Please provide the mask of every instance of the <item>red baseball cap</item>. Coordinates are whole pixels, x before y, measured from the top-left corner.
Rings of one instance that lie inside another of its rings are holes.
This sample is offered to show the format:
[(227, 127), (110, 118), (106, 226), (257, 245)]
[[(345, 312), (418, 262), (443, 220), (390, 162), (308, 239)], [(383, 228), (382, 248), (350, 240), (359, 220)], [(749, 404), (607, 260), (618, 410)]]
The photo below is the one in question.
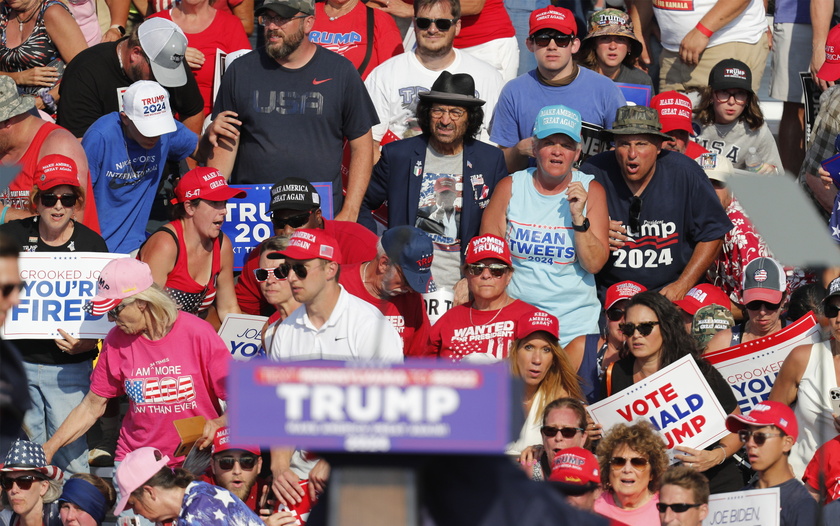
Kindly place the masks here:
[(536, 311), (523, 315), (518, 321), (515, 330), (515, 339), (522, 339), (527, 337), (537, 331), (543, 331), (548, 333), (559, 341), (559, 321), (555, 316), (543, 311)]
[(607, 289), (605, 296), (605, 309), (609, 309), (616, 303), (622, 300), (629, 299), (641, 292), (647, 291), (646, 287), (633, 281), (622, 281), (624, 282), (615, 283)]
[(77, 187), (81, 186), (78, 176), (78, 170), (77, 165), (72, 158), (59, 154), (51, 154), (45, 156), (38, 161), (34, 174), (34, 184), (41, 191), (45, 191), (60, 185), (67, 185)]
[(584, 448), (574, 447), (558, 451), (554, 456), (551, 473), (548, 480), (553, 483), (563, 492), (572, 495), (585, 493), (594, 490), (600, 483), (600, 474), (598, 461), (594, 454)]
[(182, 176), (174, 190), (176, 196), (170, 201), (173, 205), (195, 199), (202, 199), (212, 201), (225, 201), (232, 198), (242, 198), (247, 195), (244, 190), (230, 188), (223, 174), (214, 168), (206, 167), (197, 167)]
[(835, 81), (840, 80), (840, 23), (831, 29), (827, 35), (825, 47), (825, 61), (817, 73), (817, 77), (826, 81)]
[(470, 264), (475, 263), (484, 259), (497, 259), (509, 265), (512, 265), (512, 259), (509, 247), (505, 239), (499, 237), (491, 234), (486, 234), (473, 238), (468, 245), (465, 258), (465, 263)]
[(214, 437), (212, 448), (212, 454), (215, 454), (230, 450), (243, 450), (258, 456), (261, 454), (259, 446), (251, 445), (232, 445), (230, 442), (230, 431), (229, 427), (225, 426), (218, 429)]
[(676, 130), (683, 130), (692, 134), (692, 113), (693, 109), (691, 101), (686, 95), (673, 91), (666, 91), (654, 97), (651, 101), (650, 107), (657, 110), (662, 128), (661, 131), (665, 133)]
[(726, 426), (729, 431), (735, 433), (749, 426), (765, 426), (772, 425), (777, 427), (782, 430), (785, 434), (792, 436), (795, 442), (798, 436), (798, 425), (796, 417), (792, 409), (788, 406), (779, 402), (771, 401), (763, 401), (753, 407), (751, 411), (746, 414), (732, 415), (728, 416), (726, 420)]
[(713, 304), (720, 305), (728, 310), (730, 307), (730, 302), (728, 297), (724, 291), (711, 284), (703, 283), (691, 288), (681, 300), (674, 301), (674, 304), (679, 307), (692, 316), (701, 308)]
[(321, 259), (341, 264), (341, 254), (336, 240), (330, 235), (319, 229), (298, 229), (290, 238), (287, 248), (280, 252), (268, 255), (268, 259), (278, 259), (289, 258), (298, 260)]
[(566, 8), (551, 6), (532, 11), (529, 21), (529, 36), (534, 34), (538, 31), (544, 29), (554, 29), (566, 35), (576, 35), (578, 30), (576, 21), (572, 12)]

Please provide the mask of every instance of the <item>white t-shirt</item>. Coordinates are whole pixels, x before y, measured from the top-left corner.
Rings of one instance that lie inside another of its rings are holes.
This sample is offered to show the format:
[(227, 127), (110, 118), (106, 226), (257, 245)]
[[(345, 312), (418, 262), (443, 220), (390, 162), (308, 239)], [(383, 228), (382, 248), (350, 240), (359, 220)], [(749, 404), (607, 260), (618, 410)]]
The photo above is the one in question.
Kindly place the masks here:
[[(672, 52), (679, 52), (680, 43), (689, 31), (704, 17), (719, 0), (653, 0), (655, 16), (660, 28), (661, 36), (661, 42), (664, 48)], [(737, 17), (721, 29), (713, 34), (707, 47), (711, 47), (730, 42), (757, 43), (767, 28), (766, 15), (763, 0), (751, 0), (746, 9)]]
[[(430, 91), (433, 84), (443, 71), (429, 70), (419, 62), (414, 52), (409, 51), (391, 58), (375, 68), (366, 79), (365, 85), (376, 109), (380, 122), (372, 128), (374, 140), (381, 141), (388, 129), (401, 139), (417, 135), (421, 132), (415, 118), (415, 112), (419, 93)], [(484, 122), (477, 139), (489, 143), (489, 125), (495, 106), (504, 83), (499, 72), (489, 64), (455, 48), (455, 60), (444, 70), (454, 74), (467, 73), (473, 77), (476, 88), (476, 96), (483, 100)]]
[(372, 360), (394, 362), (403, 362), (403, 346), (402, 339), (389, 321), (372, 305), (350, 294), (342, 286), (339, 298), (327, 322), (317, 329), (310, 322), (304, 305), (300, 306), (279, 325), (273, 339), (269, 355), (272, 360)]

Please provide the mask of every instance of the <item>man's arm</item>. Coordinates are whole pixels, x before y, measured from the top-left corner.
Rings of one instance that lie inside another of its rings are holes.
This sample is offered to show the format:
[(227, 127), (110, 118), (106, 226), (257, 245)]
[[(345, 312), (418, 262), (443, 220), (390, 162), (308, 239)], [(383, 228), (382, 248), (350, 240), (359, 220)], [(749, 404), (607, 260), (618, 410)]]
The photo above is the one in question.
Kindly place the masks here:
[(812, 30), (812, 55), (810, 67), (814, 82), (824, 91), (829, 87), (834, 85), (834, 82), (829, 82), (819, 79), (816, 75), (825, 60), (825, 46), (833, 14), (834, 4), (833, 0), (811, 0), (810, 5), (810, 10)]
[[(713, 33), (721, 29), (737, 17), (746, 9), (750, 2), (749, 0), (720, 0), (703, 16), (699, 23)], [(686, 64), (695, 65), (699, 62), (700, 56), (708, 45), (710, 38), (706, 36), (695, 27), (691, 29), (681, 42), (679, 54), (681, 58)]]
[(231, 8), (231, 12), (241, 20), (245, 32), (248, 36), (252, 35), (254, 28), (254, 0), (244, 0)]
[(532, 149), (533, 141), (531, 137), (527, 137), (519, 141), (516, 145), (510, 147), (498, 146), (503, 152), (508, 172), (511, 173), (527, 168), (529, 159), (533, 156)]
[(634, 25), (634, 32), (637, 38), (642, 44), (642, 52), (639, 58), (642, 66), (646, 66), (650, 65), (652, 61), (648, 52), (649, 44), (649, 39), (654, 21), (654, 13), (652, 0), (627, 0), (627, 11)]
[(683, 299), (685, 295), (700, 279), (715, 259), (718, 254), (723, 242), (723, 238), (715, 240), (697, 243), (690, 259), (680, 276), (677, 280), (661, 289), (660, 293), (672, 301)]
[[(131, 0), (105, 0), (107, 5), (110, 16), (111, 26), (118, 25), (124, 28), (126, 27), (131, 4)], [(103, 35), (102, 42), (109, 42), (116, 41), (122, 38), (122, 34), (117, 28), (107, 30)]]
[(350, 151), (350, 161), (346, 194), (342, 208), (335, 218), (335, 220), (356, 222), (360, 211), (362, 202), (370, 180), (373, 167), (373, 144), (372, 133), (369, 129), (365, 134), (349, 141)]
[(478, 15), (482, 10), (485, 4), (485, 0), (465, 0), (460, 3), (461, 7), (461, 16), (465, 16)]
[(82, 436), (93, 424), (99, 418), (104, 414), (108, 399), (89, 391), (83, 400), (68, 416), (52, 436), (43, 446), (45, 451), (47, 462), (50, 462), (57, 450)]

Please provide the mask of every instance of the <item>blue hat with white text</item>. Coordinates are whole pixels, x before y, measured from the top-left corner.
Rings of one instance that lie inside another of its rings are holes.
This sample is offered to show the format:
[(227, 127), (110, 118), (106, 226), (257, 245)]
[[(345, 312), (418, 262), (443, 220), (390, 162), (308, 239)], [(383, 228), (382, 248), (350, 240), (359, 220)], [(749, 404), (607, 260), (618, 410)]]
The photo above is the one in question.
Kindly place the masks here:
[(581, 117), (579, 112), (571, 108), (562, 105), (544, 106), (538, 113), (534, 127), (533, 136), (539, 139), (543, 139), (554, 134), (560, 133), (568, 136), (576, 142), (581, 142)]

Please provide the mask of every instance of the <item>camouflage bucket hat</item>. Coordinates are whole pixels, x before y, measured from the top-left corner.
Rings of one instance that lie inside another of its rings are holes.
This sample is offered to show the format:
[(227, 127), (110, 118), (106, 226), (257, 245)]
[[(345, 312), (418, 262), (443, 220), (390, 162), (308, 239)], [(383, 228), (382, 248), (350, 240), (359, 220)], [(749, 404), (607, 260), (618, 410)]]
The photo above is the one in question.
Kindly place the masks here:
[(701, 308), (694, 315), (692, 324), (691, 333), (695, 340), (699, 349), (704, 349), (715, 334), (720, 331), (732, 328), (735, 323), (732, 313), (724, 307), (716, 304), (712, 304)]
[(10, 76), (0, 76), (0, 122), (5, 121), (13, 117), (27, 112), (35, 107), (33, 96), (23, 96), (18, 93), (17, 86)]
[(670, 136), (662, 132), (657, 110), (648, 107), (632, 105), (619, 108), (616, 112), (616, 119), (611, 129), (604, 132), (614, 135), (635, 135), (644, 134), (657, 136), (665, 140), (671, 140)]
[(594, 45), (594, 39), (601, 36), (608, 36), (612, 35), (625, 37), (629, 40), (629, 44), (631, 56), (637, 56), (641, 54), (642, 49), (642, 45), (635, 36), (633, 24), (628, 14), (618, 9), (611, 8), (595, 12), (590, 16), (589, 23), (588, 32), (586, 36), (583, 40), (583, 44), (591, 46)]

